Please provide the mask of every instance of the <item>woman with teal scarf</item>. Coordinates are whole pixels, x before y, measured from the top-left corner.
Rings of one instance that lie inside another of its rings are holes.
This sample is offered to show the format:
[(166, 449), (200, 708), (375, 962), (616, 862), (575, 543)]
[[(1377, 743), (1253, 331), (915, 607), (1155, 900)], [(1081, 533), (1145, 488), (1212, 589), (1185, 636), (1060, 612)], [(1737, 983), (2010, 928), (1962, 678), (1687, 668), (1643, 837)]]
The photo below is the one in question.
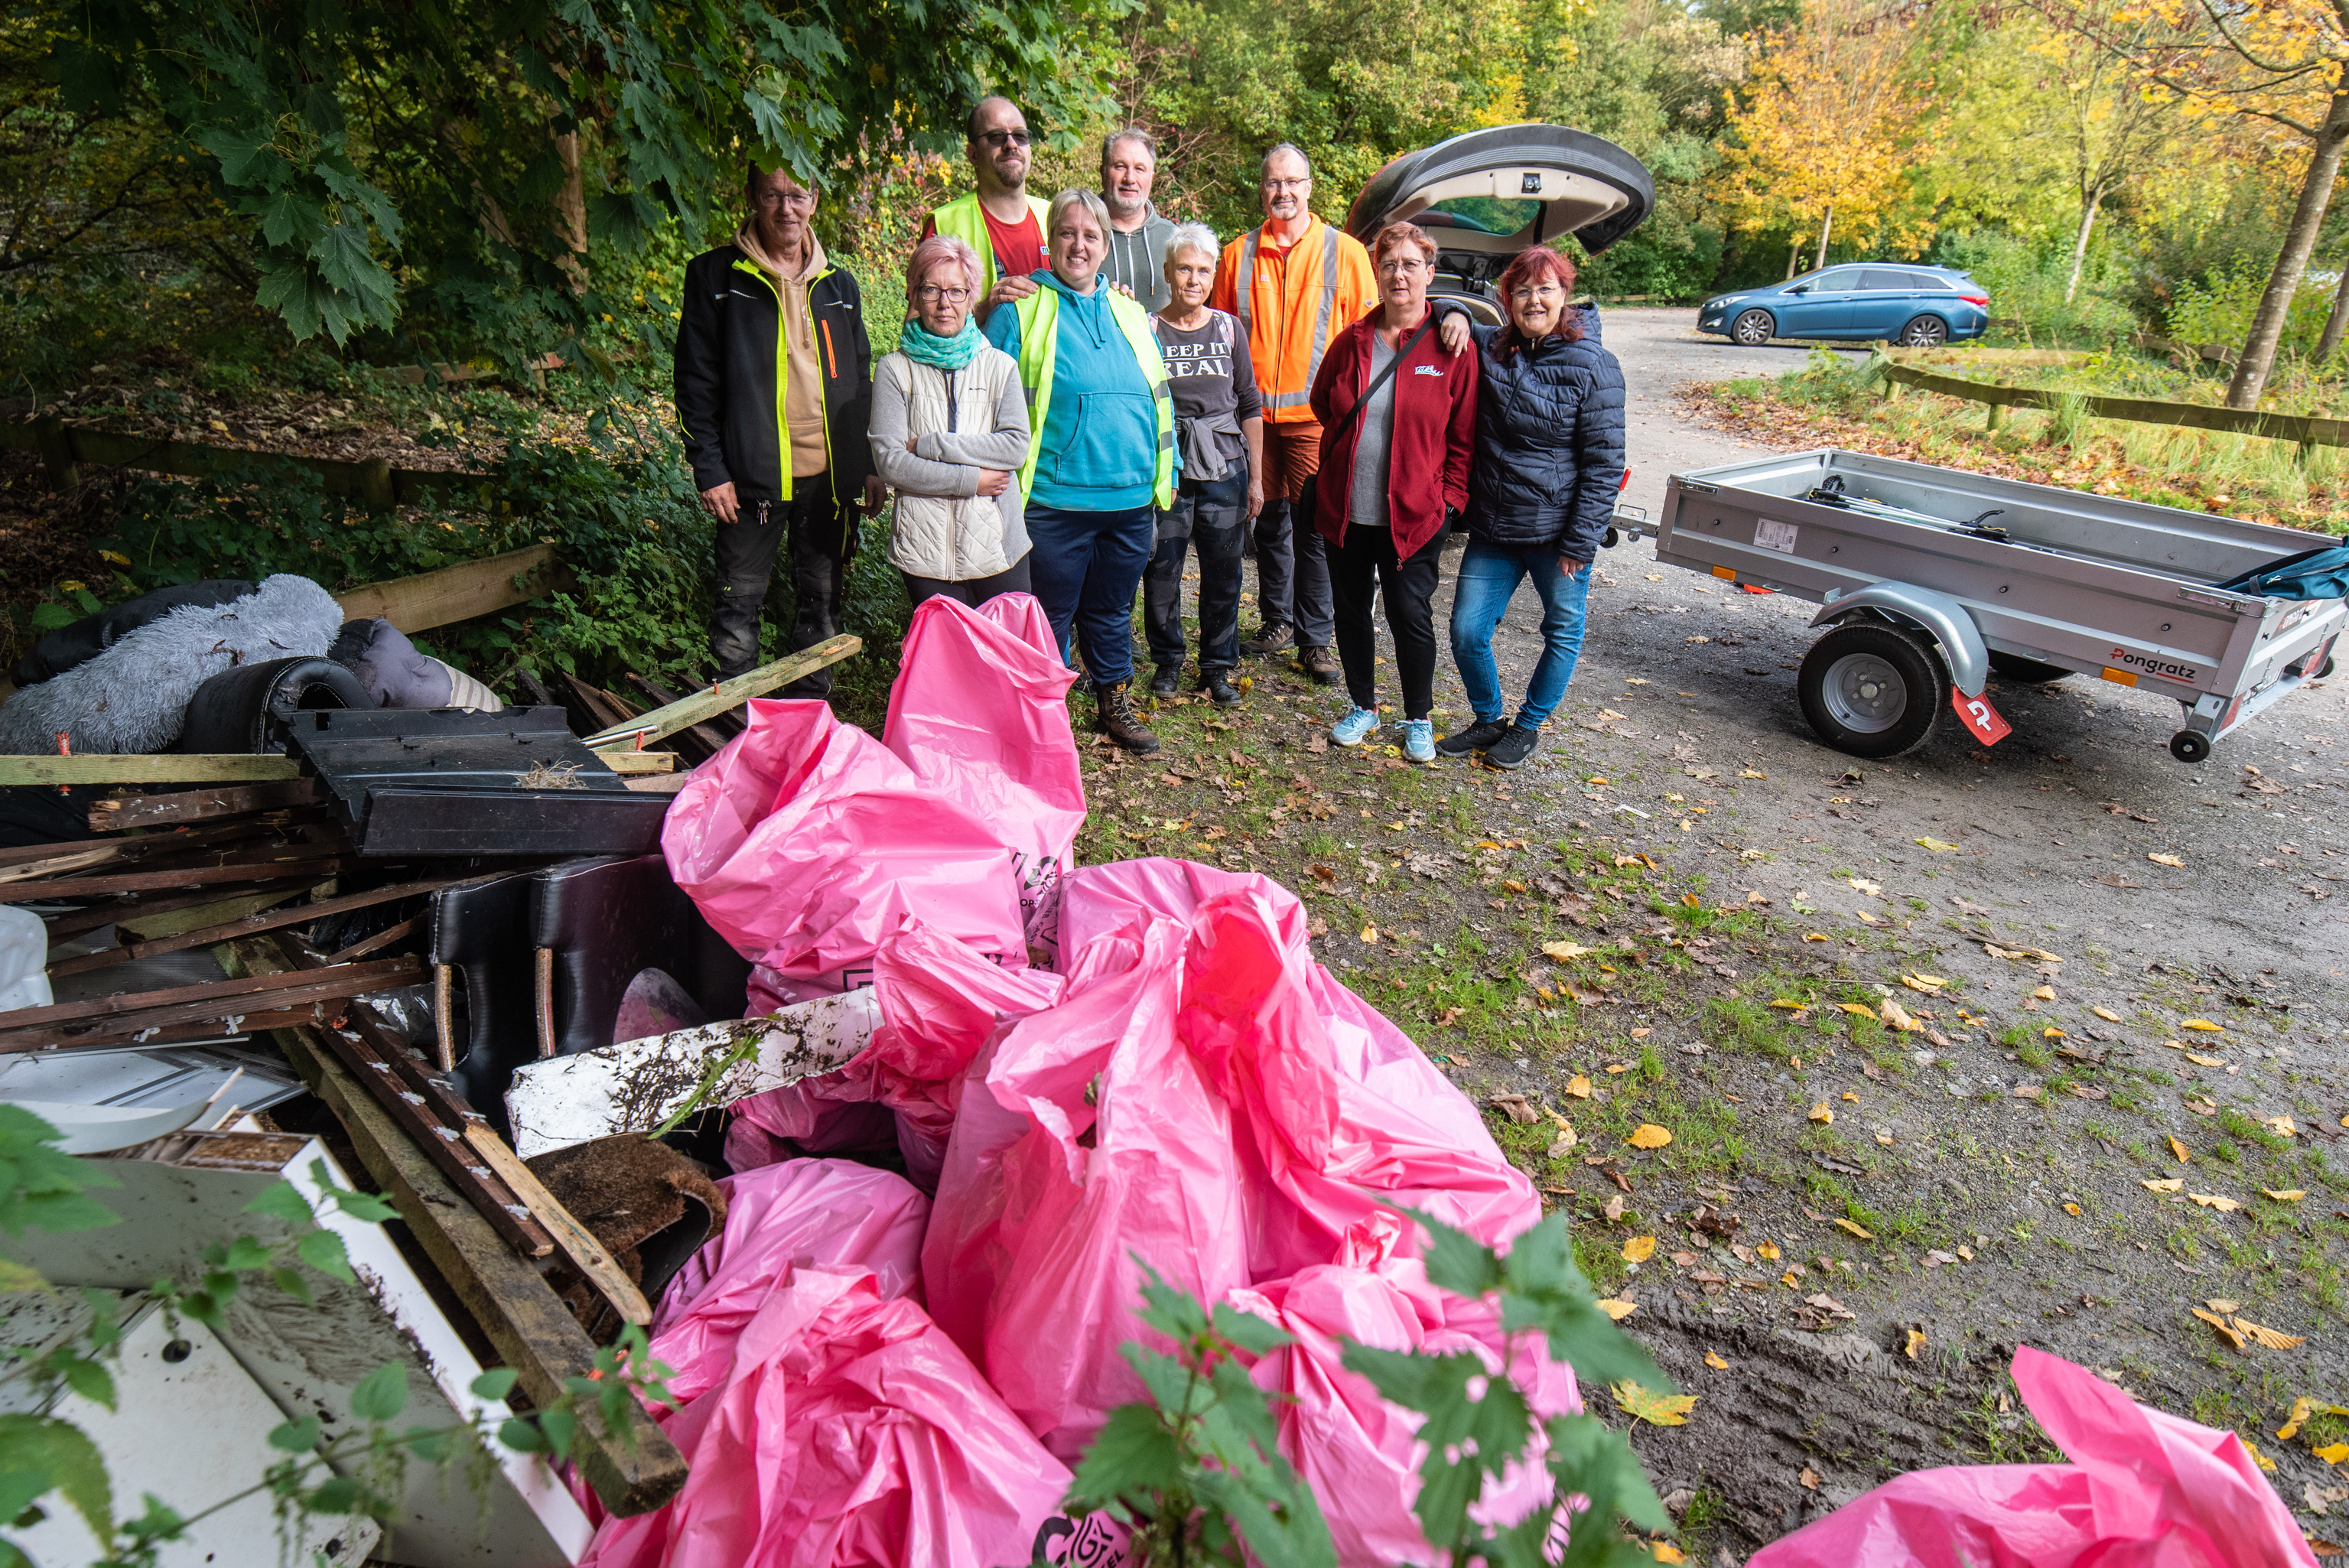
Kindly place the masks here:
[(1030, 432), (1025, 397), (1013, 359), (987, 342), (969, 317), (980, 277), (977, 255), (962, 239), (936, 234), (917, 246), (907, 267), (906, 294), (913, 315), (904, 324), (898, 349), (876, 365), (869, 438), (876, 469), (898, 497), (887, 558), (904, 574), (914, 603), (944, 593), (974, 607), (999, 593), (1030, 591), (1030, 548), (1019, 487), (1012, 480), (1028, 456)]

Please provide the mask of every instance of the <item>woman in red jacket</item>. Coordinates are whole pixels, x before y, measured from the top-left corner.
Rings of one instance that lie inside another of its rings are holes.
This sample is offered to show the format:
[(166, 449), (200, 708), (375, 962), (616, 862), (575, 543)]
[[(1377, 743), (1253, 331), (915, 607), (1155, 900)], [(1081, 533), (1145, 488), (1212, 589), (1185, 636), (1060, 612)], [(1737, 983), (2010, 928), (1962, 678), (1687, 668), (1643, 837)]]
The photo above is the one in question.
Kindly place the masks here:
[(1433, 332), (1425, 296), (1438, 254), (1435, 243), (1415, 225), (1397, 222), (1381, 231), (1371, 248), (1381, 304), (1331, 341), (1313, 385), (1310, 404), (1326, 434), (1316, 487), (1316, 529), (1329, 542), (1336, 643), (1353, 708), (1330, 732), (1339, 746), (1358, 746), (1378, 730), (1373, 595), (1381, 593), (1394, 644), (1405, 717), (1400, 733), (1405, 755), (1425, 764), (1435, 760), (1431, 714), (1437, 645), (1430, 610), (1449, 515), (1465, 508), (1479, 377), (1474, 357), (1447, 354)]

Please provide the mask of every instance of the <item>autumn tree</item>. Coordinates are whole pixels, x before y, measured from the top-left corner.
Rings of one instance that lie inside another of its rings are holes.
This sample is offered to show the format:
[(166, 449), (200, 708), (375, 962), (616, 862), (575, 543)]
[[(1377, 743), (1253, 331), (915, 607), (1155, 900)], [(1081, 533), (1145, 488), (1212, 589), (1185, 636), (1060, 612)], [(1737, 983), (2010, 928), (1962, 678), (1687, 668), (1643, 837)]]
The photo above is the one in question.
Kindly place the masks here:
[(1911, 164), (1927, 154), (1920, 122), (1927, 107), (1916, 78), (1914, 47), (1922, 12), (1871, 8), (1861, 0), (1812, 0), (1797, 24), (1771, 34), (1742, 102), (1733, 98), (1727, 106), (1722, 185), (1739, 227), (1754, 232), (1783, 226), (1818, 226), (1815, 266), (1824, 266), (1830, 239), (1837, 231), (1913, 248), (1924, 236), (1896, 218)]
[(2033, 43), (2031, 52), (2046, 63), (2046, 98), (2059, 114), (2060, 139), (2078, 211), (2064, 301), (2072, 302), (2078, 290), (2094, 227), (2104, 206), (2165, 140), (2177, 117), (2179, 97), (2153, 79), (2142, 61), (2170, 71), (2186, 64), (2174, 41), (2164, 44), (2165, 25), (2140, 12), (2125, 21), (2116, 17), (2109, 26), (2120, 46), (2112, 46), (2073, 30), (2052, 30)]

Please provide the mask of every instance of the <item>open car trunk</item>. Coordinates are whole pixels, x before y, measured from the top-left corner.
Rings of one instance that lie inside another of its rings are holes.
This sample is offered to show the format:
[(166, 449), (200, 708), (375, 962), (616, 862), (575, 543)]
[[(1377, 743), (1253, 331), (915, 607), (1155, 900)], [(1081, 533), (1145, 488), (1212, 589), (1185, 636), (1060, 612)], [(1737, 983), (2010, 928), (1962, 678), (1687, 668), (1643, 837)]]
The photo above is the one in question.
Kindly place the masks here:
[(1503, 318), (1494, 283), (1511, 258), (1529, 247), (1571, 234), (1592, 254), (1602, 252), (1642, 222), (1654, 205), (1652, 181), (1639, 159), (1607, 140), (1564, 127), (1529, 122), (1468, 132), (1392, 160), (1367, 183), (1349, 211), (1346, 232), (1367, 245), (1386, 223), (1405, 220), (1423, 228), (1439, 245), (1438, 276), (1430, 296), (1460, 298), (1478, 321), (1497, 325)]

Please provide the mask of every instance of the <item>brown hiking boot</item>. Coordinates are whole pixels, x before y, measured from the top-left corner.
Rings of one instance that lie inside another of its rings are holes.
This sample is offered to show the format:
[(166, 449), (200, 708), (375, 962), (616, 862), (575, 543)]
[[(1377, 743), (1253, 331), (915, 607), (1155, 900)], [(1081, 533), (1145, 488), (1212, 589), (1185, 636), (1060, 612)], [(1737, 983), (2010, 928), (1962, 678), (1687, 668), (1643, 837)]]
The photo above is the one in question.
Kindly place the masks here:
[(1096, 687), (1098, 728), (1117, 745), (1136, 755), (1149, 755), (1159, 749), (1160, 742), (1154, 733), (1144, 727), (1131, 705), (1128, 682)]
[(1240, 650), (1245, 655), (1252, 657), (1272, 657), (1288, 649), (1295, 639), (1295, 628), (1288, 622), (1270, 622), (1261, 628), (1257, 635), (1240, 644)]
[(1307, 674), (1317, 683), (1326, 686), (1336, 684), (1341, 676), (1340, 667), (1332, 649), (1326, 645), (1303, 647), (1299, 653), (1299, 663)]

